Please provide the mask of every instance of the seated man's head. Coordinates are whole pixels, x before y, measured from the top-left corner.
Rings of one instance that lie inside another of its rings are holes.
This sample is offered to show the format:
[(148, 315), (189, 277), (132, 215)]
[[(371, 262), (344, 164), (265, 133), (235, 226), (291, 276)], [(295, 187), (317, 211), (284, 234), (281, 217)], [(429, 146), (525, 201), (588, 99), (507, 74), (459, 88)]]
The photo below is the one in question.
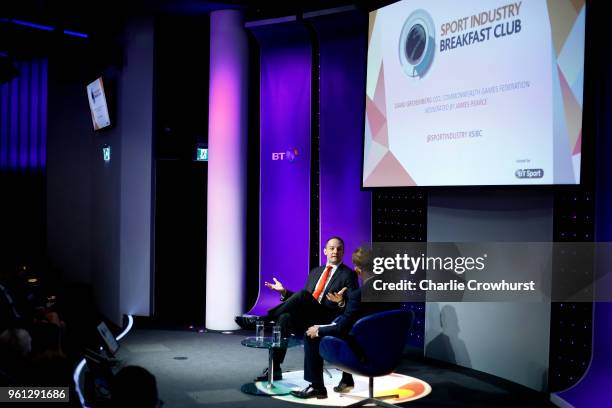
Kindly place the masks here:
[(339, 264), (342, 260), (344, 253), (344, 241), (339, 237), (334, 237), (328, 238), (324, 249), (324, 253), (327, 258), (327, 264), (335, 265)]
[(11, 353), (15, 357), (21, 358), (26, 356), (31, 352), (32, 338), (27, 330), (19, 328), (9, 328), (0, 333), (0, 351)]
[(372, 251), (369, 247), (365, 246), (361, 246), (354, 251), (352, 255), (352, 261), (355, 267), (355, 270), (362, 279), (365, 280), (369, 278), (372, 274), (373, 258)]

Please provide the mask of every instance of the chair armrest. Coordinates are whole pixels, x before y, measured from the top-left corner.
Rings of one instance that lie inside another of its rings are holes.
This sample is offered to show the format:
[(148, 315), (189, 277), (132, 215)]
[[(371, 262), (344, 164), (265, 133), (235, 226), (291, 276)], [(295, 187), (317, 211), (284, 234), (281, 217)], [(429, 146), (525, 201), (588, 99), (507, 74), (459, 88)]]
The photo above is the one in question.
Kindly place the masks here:
[(360, 372), (354, 369), (361, 367), (362, 364), (349, 345), (345, 340), (332, 336), (326, 336), (321, 339), (319, 347), (319, 351), (322, 358), (331, 364), (336, 366), (341, 369), (350, 373), (359, 374)]

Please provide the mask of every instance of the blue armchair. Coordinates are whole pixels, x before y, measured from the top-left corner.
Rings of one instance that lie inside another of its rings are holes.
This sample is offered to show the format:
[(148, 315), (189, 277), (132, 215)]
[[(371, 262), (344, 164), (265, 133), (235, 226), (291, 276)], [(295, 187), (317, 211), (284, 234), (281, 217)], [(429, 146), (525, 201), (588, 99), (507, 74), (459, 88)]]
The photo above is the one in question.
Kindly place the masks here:
[(331, 336), (324, 337), (321, 341), (319, 351), (323, 359), (343, 370), (350, 373), (369, 377), (369, 397), (349, 406), (357, 407), (372, 403), (380, 406), (391, 407), (396, 406), (374, 398), (373, 393), (373, 378), (386, 375), (392, 372), (400, 361), (407, 338), (408, 331), (413, 323), (414, 315), (412, 311), (394, 310), (372, 314), (357, 321), (353, 327), (347, 339), (342, 339)]

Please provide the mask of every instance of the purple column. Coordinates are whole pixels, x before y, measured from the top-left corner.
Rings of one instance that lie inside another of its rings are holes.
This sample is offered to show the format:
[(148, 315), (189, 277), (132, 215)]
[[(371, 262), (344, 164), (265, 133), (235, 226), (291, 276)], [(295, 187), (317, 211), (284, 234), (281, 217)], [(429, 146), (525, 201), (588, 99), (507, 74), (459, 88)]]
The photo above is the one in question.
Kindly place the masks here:
[[(351, 252), (360, 245), (371, 241), (371, 192), (361, 190), (361, 162), (364, 126), (365, 98), (365, 77), (367, 33), (367, 18), (363, 13), (352, 11), (316, 16), (308, 19), (316, 31), (319, 41), (320, 84), (319, 88), (320, 104), (320, 236), (321, 247), (330, 236), (341, 236), (345, 242), (345, 262), (349, 265)], [(321, 263), (326, 261), (321, 248)]]
[(224, 330), (237, 328), (233, 318), (243, 312), (244, 282), (246, 175), (247, 109), (248, 38), (243, 26), (243, 13), (234, 9), (211, 12), (210, 20), (211, 39), (210, 48), (209, 127), (208, 193), (207, 232), (206, 320), (206, 328), (217, 330)]
[(310, 145), (311, 95), (311, 46), (307, 31), (303, 24), (294, 21), (272, 24), (249, 24), (260, 46), (261, 65), (260, 94), (260, 274), (260, 288), (257, 302), (250, 312), (256, 314), (263, 314), (270, 307), (278, 304), (279, 298), (277, 294), (264, 286), (265, 281), (271, 282), (274, 276), (292, 290), (301, 289), (305, 283), (309, 264)]

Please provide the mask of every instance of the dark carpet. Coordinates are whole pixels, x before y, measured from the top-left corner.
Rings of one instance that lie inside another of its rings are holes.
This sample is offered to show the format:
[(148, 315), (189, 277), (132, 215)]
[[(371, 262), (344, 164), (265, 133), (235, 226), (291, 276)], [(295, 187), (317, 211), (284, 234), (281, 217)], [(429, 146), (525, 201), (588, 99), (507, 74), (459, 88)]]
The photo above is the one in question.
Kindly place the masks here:
[[(245, 336), (253, 333), (240, 331), (230, 334), (209, 332), (136, 329), (122, 340), (118, 357), (123, 361), (123, 365), (141, 365), (156, 376), (160, 397), (164, 402), (164, 407), (216, 407), (220, 408), (257, 407), (288, 407), (299, 408), (299, 405), (262, 396), (247, 395), (240, 392), (241, 385), (249, 382), (267, 366), (267, 350), (253, 349), (242, 346), (240, 342)], [(424, 359), (418, 350), (408, 352), (396, 371), (428, 382), (432, 387), (432, 393), (422, 399), (402, 404), (407, 407), (551, 407), (548, 396), (494, 376), (463, 368)], [(288, 371), (303, 370), (303, 350), (300, 346), (289, 349), (283, 368)]]

